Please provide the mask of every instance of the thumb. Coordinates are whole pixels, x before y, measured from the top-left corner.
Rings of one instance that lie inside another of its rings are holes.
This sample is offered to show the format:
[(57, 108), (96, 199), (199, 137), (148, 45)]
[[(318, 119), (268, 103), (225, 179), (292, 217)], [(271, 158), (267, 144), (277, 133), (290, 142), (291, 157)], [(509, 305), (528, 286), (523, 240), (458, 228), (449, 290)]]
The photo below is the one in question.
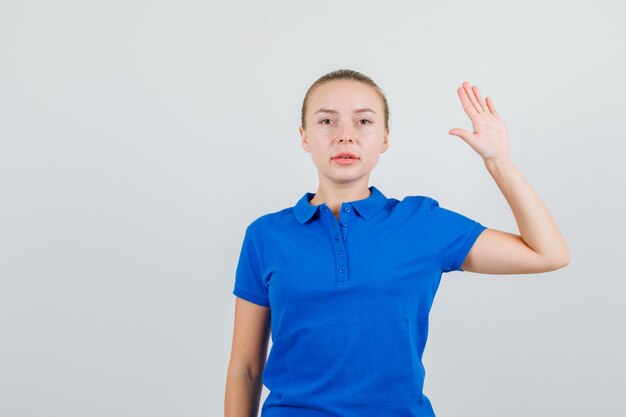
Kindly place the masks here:
[(466, 130), (458, 128), (454, 128), (449, 131), (449, 134), (458, 136), (459, 137), (465, 141), (469, 143), (468, 141), (471, 141), (471, 138), (472, 134)]

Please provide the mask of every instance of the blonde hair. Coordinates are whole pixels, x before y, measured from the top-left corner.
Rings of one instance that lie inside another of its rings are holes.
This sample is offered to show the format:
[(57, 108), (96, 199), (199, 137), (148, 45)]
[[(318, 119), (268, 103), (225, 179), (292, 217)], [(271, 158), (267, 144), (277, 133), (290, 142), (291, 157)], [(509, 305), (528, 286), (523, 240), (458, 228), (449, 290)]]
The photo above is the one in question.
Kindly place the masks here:
[(308, 106), (308, 102), (313, 90), (317, 87), (330, 81), (347, 79), (361, 82), (373, 88), (380, 97), (383, 103), (385, 128), (389, 128), (389, 108), (387, 100), (383, 91), (370, 77), (357, 71), (349, 69), (339, 69), (324, 75), (318, 79), (310, 86), (305, 95), (303, 102), (301, 113), (301, 126), (305, 128), (305, 116)]

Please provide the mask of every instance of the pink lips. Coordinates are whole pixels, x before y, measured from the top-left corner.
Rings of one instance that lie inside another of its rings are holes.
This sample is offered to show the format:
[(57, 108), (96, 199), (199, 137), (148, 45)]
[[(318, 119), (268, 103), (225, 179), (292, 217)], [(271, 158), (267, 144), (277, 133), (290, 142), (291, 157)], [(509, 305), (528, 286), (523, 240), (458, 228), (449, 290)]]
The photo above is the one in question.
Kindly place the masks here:
[(333, 158), (333, 161), (341, 165), (350, 165), (357, 162), (358, 160), (359, 159), (349, 158), (344, 158), (338, 157), (340, 158)]
[(348, 152), (343, 152), (336, 154), (332, 159), (332, 160), (341, 165), (349, 165), (355, 163), (359, 158), (355, 154)]

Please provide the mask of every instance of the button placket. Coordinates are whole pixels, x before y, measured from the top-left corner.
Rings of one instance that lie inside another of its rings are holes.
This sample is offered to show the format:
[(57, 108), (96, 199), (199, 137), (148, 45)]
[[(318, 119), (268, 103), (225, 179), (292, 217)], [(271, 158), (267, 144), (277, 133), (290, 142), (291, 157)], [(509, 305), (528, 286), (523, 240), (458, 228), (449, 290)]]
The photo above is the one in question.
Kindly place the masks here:
[[(336, 284), (342, 286), (347, 284), (348, 280), (347, 257), (347, 253), (344, 245), (345, 237), (343, 230), (348, 224), (345, 219), (345, 217), (340, 214), (338, 221), (328, 207), (324, 207), (324, 211), (328, 217), (331, 228), (331, 232), (334, 237), (333, 242), (333, 247), (335, 270)], [(343, 208), (343, 212), (348, 213), (350, 212), (350, 208), (348, 207)]]
[(342, 241), (345, 241), (350, 227), (353, 223), (354, 219), (352, 214), (343, 214), (346, 213), (351, 213), (351, 209), (350, 205), (345, 205), (347, 206), (343, 207), (339, 217), (340, 234)]

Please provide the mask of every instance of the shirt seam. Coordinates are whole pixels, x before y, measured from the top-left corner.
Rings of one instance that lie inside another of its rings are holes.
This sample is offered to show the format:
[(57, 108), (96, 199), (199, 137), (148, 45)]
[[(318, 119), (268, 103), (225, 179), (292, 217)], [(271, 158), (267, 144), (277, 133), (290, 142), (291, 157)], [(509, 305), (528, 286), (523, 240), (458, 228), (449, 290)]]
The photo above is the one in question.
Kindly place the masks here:
[(470, 232), (463, 243), (456, 255), (454, 261), (451, 265), (451, 269), (457, 269), (464, 272), (461, 268), (463, 259), (461, 259), (463, 254), (466, 256), (471, 248), (471, 244), (473, 244), (479, 235), (487, 227), (476, 221), (471, 227)]
[[(264, 257), (261, 257), (257, 239), (259, 232), (255, 230), (251, 237), (255, 237), (252, 240), (252, 244), (254, 248), (255, 257), (258, 264), (259, 268), (260, 279), (263, 285), (264, 294), (262, 296), (264, 302), (269, 299), (269, 295), (267, 285), (265, 281), (265, 266)], [(249, 225), (250, 232), (254, 231), (251, 229), (256, 229), (257, 227), (253, 225)]]
[[(440, 268), (442, 271), (445, 269), (443, 263), (443, 254), (440, 245), (431, 229), (430, 224), (429, 207), (427, 203), (425, 212), (426, 222), (425, 222), (430, 235), (434, 243), (436, 248), (439, 255), (439, 258)], [(429, 200), (435, 202), (435, 200), (431, 198), (429, 198)]]
[(236, 286), (233, 291), (233, 294), (249, 301), (265, 306), (269, 306), (269, 302), (265, 299), (254, 294), (249, 292), (249, 291), (242, 289), (238, 286)]

